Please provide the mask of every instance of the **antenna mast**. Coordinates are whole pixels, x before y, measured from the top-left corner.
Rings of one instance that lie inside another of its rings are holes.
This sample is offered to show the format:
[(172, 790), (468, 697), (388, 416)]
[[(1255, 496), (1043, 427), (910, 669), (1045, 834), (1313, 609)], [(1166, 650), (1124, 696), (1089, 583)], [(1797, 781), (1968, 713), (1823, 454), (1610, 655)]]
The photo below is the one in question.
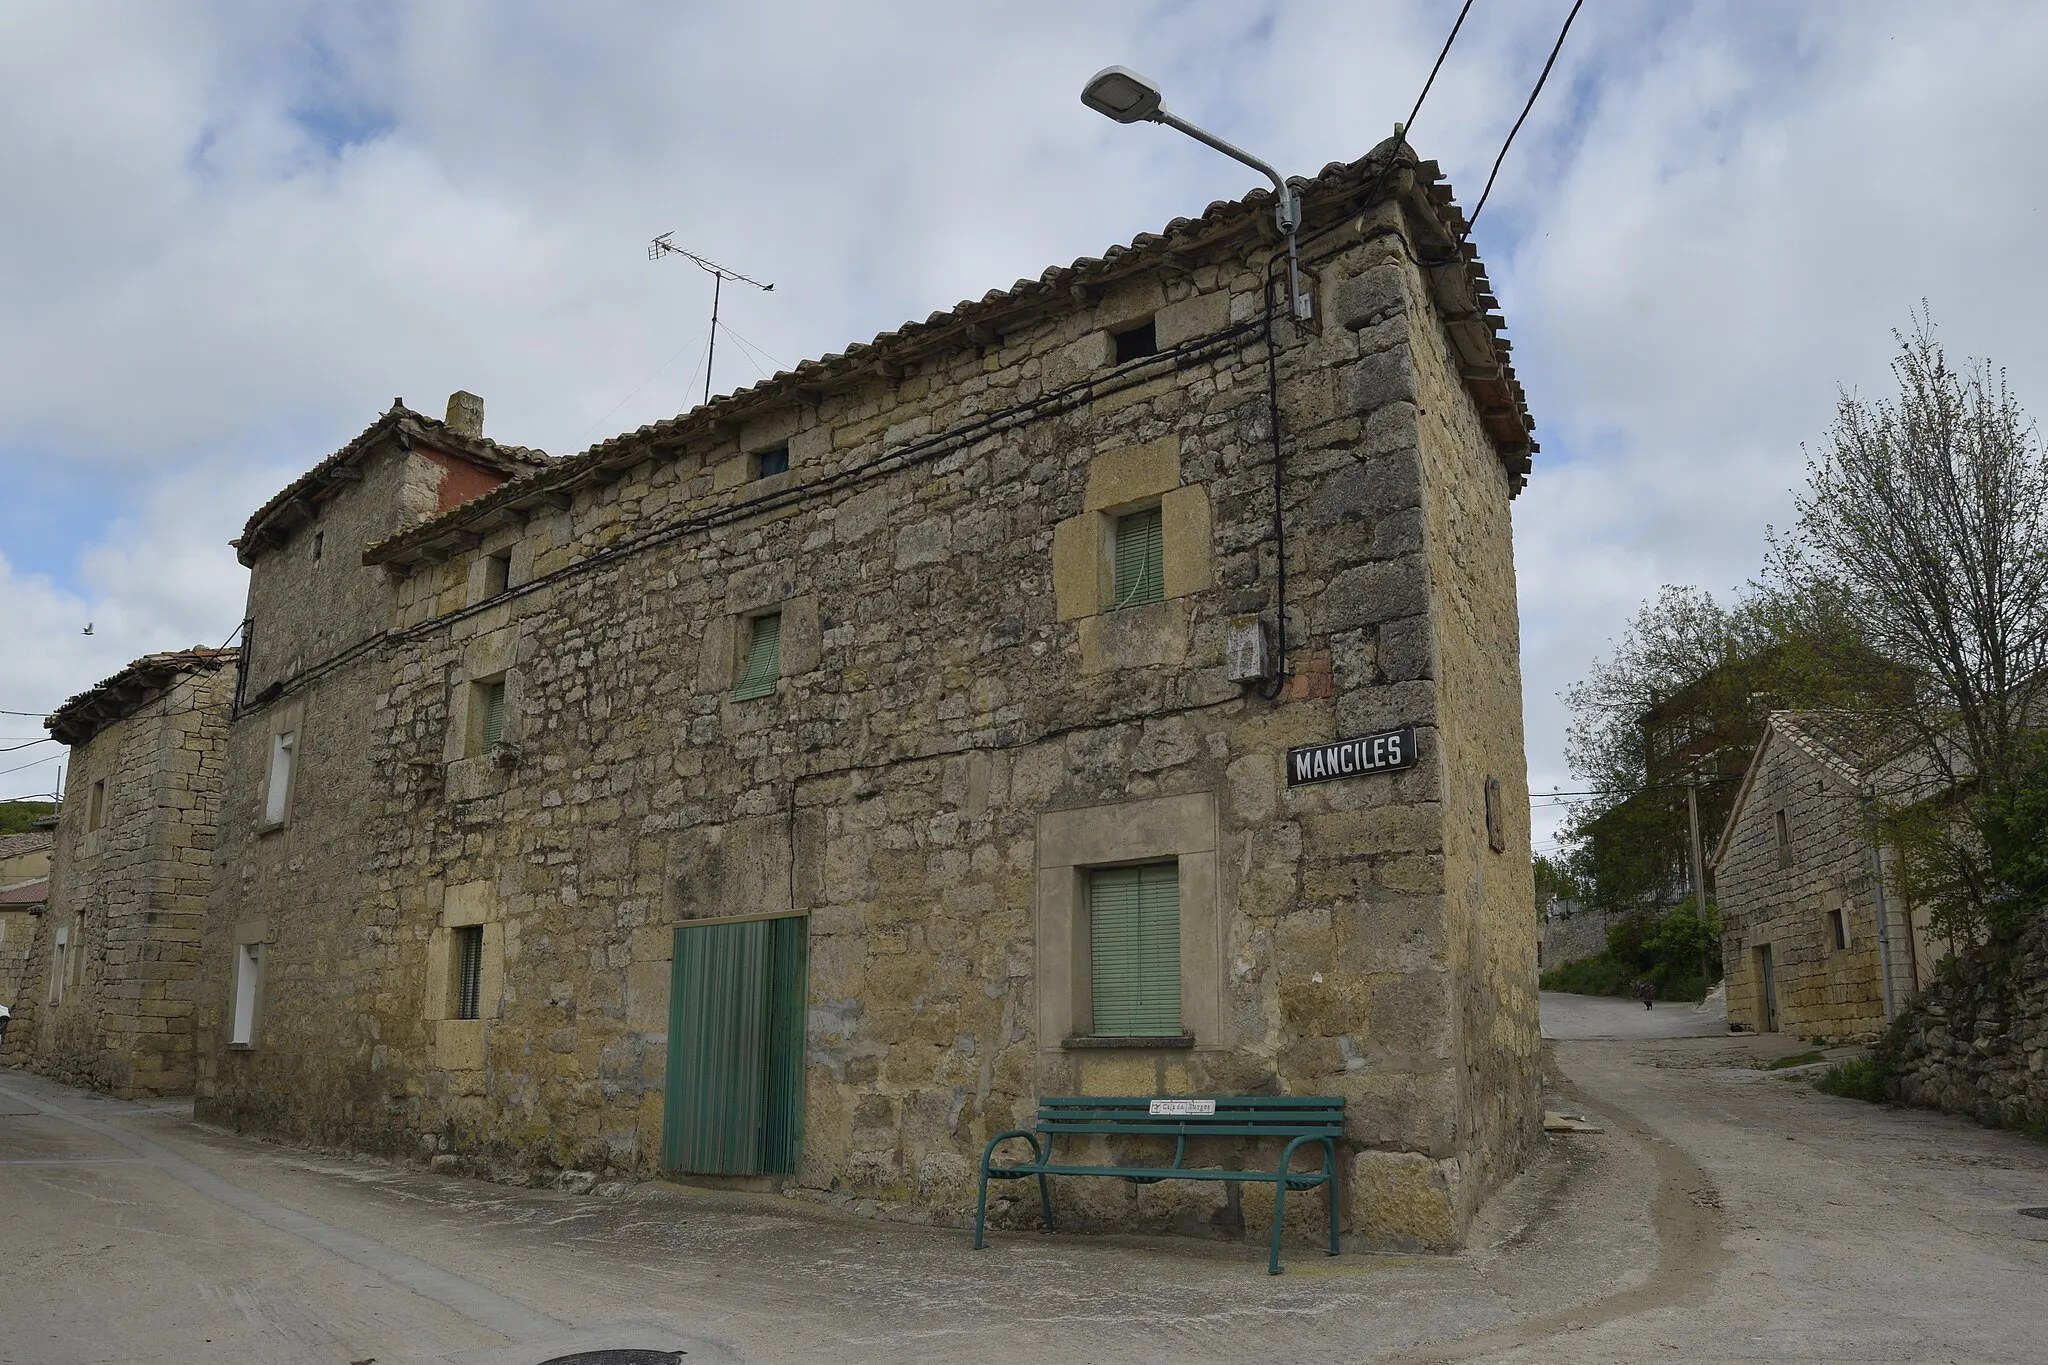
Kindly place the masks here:
[(710, 336), (706, 362), (704, 403), (708, 403), (712, 389), (712, 377), (722, 284), (726, 278), (750, 285), (764, 292), (773, 291), (773, 283), (764, 283), (720, 265), (674, 244), (671, 240), (673, 232), (660, 234), (649, 243), (648, 256), (649, 261), (657, 261), (668, 255), (680, 255), (714, 276), (714, 295), (711, 314)]

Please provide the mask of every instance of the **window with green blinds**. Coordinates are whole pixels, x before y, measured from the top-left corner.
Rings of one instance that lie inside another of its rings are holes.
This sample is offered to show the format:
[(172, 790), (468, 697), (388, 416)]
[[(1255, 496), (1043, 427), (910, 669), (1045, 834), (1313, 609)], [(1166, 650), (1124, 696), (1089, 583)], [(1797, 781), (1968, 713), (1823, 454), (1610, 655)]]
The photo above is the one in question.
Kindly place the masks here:
[(1176, 1036), (1182, 1033), (1177, 863), (1167, 862), (1143, 866), (1094, 870), (1089, 877), (1092, 1031), (1095, 1036)]
[(1115, 527), (1114, 550), (1114, 610), (1163, 601), (1163, 553), (1161, 508), (1154, 507), (1117, 518)]
[(485, 694), (484, 747), (488, 749), (502, 740), (504, 723), (506, 684), (502, 681), (486, 685)]
[(766, 696), (774, 692), (780, 669), (779, 653), (780, 613), (773, 613), (754, 617), (748, 623), (749, 635), (745, 664), (740, 678), (732, 693), (733, 699), (744, 700)]
[(453, 930), (456, 964), (456, 1019), (471, 1020), (480, 1018), (481, 994), (481, 975), (484, 930), (482, 926), (466, 926)]

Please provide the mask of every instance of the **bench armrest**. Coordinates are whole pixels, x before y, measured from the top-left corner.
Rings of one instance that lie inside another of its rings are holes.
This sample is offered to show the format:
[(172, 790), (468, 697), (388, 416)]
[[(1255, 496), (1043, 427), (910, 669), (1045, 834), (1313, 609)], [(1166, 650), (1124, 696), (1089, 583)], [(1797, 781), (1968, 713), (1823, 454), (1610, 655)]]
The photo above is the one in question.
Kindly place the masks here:
[(996, 1135), (986, 1144), (981, 1168), (985, 1171), (989, 1169), (994, 1151), (999, 1144), (1007, 1140), (1021, 1138), (1028, 1142), (1031, 1148), (1034, 1163), (1043, 1164), (1044, 1158), (1038, 1135), (1033, 1130), (1007, 1130)]

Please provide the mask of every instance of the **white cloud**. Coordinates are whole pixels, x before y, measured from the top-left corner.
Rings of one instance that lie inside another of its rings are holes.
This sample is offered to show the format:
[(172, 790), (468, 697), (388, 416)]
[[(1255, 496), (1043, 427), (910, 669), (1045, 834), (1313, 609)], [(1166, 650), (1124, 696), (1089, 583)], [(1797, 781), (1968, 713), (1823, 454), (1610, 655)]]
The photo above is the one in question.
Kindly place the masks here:
[[(1110, 126), (1074, 99), (1087, 73), (1116, 61), (1160, 77), (1174, 106), (1300, 174), (1363, 153), (1404, 117), (1454, 10), (1449, 4), (1240, 3), (684, 7), (620, 3), (397, 6), (76, 4), (0, 9), (0, 309), (0, 477), (52, 460), (74, 490), (104, 491), (119, 525), (28, 536), (36, 510), (1, 502), (0, 707), (47, 704), (144, 650), (224, 635), (239, 614), (243, 575), (220, 543), (277, 486), (352, 435), (397, 394), (428, 410), (457, 386), (485, 394), (492, 434), (560, 452), (688, 406), (708, 298), (703, 277), (682, 262), (647, 263), (644, 242), (659, 231), (778, 286), (730, 301), (730, 325), (783, 362), (818, 354), (1108, 245), (1254, 185), (1252, 173), (1161, 129)], [(1532, 779), (1569, 788), (1557, 695), (1663, 581), (1727, 589), (1754, 571), (1765, 521), (1785, 521), (1802, 442), (1824, 430), (1838, 384), (1882, 385), (1889, 333), (1926, 296), (1953, 347), (2001, 359), (2039, 413), (2044, 348), (2025, 305), (2048, 285), (2037, 147), (2048, 113), (2048, 15), (2022, 6), (1835, 2), (1788, 7), (1723, 4), (1585, 9), (1476, 234), (1501, 295), (1544, 448), (1517, 512)], [(1418, 123), (1417, 145), (1443, 163), (1470, 206), (1567, 7), (1477, 5)], [(720, 388), (756, 377), (736, 348), (721, 347)]]

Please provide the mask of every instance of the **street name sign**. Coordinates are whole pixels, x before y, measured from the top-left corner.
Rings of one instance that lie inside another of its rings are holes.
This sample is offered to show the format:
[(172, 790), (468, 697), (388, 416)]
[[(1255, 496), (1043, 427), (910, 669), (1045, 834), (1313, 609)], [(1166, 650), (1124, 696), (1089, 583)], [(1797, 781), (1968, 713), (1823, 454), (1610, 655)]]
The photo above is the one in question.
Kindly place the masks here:
[(1413, 767), (1417, 760), (1414, 727), (1404, 727), (1399, 730), (1293, 749), (1287, 753), (1287, 782), (1289, 786), (1367, 775)]

